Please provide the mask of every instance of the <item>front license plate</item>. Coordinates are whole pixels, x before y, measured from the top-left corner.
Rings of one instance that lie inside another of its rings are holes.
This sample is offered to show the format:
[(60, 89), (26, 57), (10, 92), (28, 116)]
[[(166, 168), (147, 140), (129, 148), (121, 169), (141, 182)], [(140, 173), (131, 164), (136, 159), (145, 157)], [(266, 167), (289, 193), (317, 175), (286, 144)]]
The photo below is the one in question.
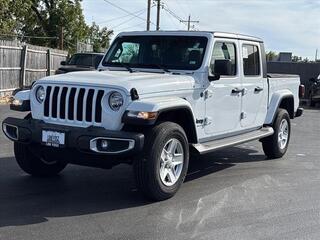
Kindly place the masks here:
[(43, 144), (48, 145), (46, 146), (59, 147), (63, 147), (65, 144), (65, 133), (56, 131), (43, 130), (42, 133), (42, 140)]

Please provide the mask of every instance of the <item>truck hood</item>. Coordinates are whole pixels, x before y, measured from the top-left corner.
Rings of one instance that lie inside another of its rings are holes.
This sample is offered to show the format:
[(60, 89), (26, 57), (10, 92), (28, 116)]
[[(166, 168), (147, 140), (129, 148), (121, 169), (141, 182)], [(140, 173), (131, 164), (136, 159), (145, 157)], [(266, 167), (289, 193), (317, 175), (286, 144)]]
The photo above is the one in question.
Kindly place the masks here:
[(154, 93), (173, 91), (188, 90), (193, 89), (195, 81), (193, 77), (194, 76), (171, 74), (173, 73), (162, 73), (140, 72), (136, 72), (130, 73), (126, 71), (100, 71), (102, 72), (94, 71), (92, 72), (88, 71), (83, 72), (74, 72), (65, 74), (49, 76), (38, 80), (37, 83), (54, 84), (79, 85), (86, 86), (107, 87), (124, 90), (129, 95), (132, 88), (137, 89), (139, 95)]

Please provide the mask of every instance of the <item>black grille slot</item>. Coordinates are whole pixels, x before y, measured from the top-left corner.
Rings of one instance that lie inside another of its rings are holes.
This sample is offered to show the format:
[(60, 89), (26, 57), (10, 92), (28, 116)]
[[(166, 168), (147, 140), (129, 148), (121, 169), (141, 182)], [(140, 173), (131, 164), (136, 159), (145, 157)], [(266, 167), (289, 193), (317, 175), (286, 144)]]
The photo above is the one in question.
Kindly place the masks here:
[(96, 102), (96, 107), (95, 118), (95, 122), (100, 123), (101, 123), (102, 105), (101, 107), (101, 103), (103, 95), (104, 95), (104, 91), (103, 90), (99, 90), (97, 95)]
[(68, 109), (68, 119), (70, 120), (74, 120), (74, 103), (76, 91), (76, 88), (72, 88), (70, 92), (69, 98), (68, 101), (69, 108)]
[(46, 90), (46, 96), (44, 104), (44, 116), (48, 117), (49, 115), (50, 96), (52, 87), (50, 86), (48, 86)]
[(52, 107), (52, 116), (53, 118), (57, 118), (57, 107), (58, 103), (57, 105), (58, 99), (59, 87), (55, 87), (53, 92), (52, 103), (51, 101)]
[(77, 106), (77, 119), (78, 121), (82, 121), (83, 119), (83, 105), (84, 101), (85, 89), (81, 88), (79, 92)]
[(94, 89), (90, 89), (88, 92), (88, 94), (86, 104), (86, 120), (87, 122), (91, 122), (92, 120), (92, 106), (94, 93)]
[(61, 119), (65, 119), (66, 115), (66, 97), (68, 89), (67, 87), (63, 87), (60, 100), (60, 117)]

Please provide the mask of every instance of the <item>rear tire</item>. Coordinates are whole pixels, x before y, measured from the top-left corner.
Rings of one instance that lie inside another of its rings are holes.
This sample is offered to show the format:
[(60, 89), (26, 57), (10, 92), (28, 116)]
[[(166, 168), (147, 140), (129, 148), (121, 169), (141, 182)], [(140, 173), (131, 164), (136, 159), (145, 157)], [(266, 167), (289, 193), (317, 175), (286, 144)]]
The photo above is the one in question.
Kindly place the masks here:
[(291, 131), (290, 117), (288, 113), (285, 109), (279, 109), (277, 112), (276, 118), (273, 124), (274, 133), (273, 135), (266, 138), (262, 139), (262, 144), (264, 152), (267, 157), (271, 159), (281, 158), (286, 152), (289, 144), (290, 139)]
[(28, 146), (20, 143), (14, 142), (14, 151), (17, 163), (23, 171), (33, 176), (44, 177), (48, 177), (56, 175), (59, 173), (66, 167), (67, 163), (63, 163), (58, 161), (56, 162), (45, 162), (45, 160), (40, 158), (35, 155), (30, 151)]
[(148, 198), (152, 200), (159, 201), (171, 198), (178, 190), (186, 177), (189, 161), (189, 149), (187, 137), (182, 127), (175, 123), (169, 122), (163, 122), (149, 130), (145, 135), (145, 145), (143, 155), (134, 161), (134, 171), (138, 189)]

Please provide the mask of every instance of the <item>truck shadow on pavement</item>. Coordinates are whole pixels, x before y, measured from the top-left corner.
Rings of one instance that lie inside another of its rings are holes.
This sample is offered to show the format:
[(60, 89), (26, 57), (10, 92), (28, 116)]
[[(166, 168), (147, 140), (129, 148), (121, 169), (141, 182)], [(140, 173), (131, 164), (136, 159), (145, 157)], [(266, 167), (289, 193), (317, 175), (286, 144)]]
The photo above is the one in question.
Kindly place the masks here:
[[(144, 199), (136, 189), (133, 179), (132, 167), (124, 165), (116, 167), (110, 171), (99, 169), (76, 166), (70, 166), (65, 169), (60, 176), (48, 179), (31, 177), (23, 173), (17, 166), (13, 157), (0, 159), (0, 227), (26, 225), (44, 222), (51, 218), (61, 217), (78, 216), (88, 214), (101, 213), (121, 209), (127, 209), (152, 204)], [(247, 149), (234, 147), (226, 150), (220, 151), (214, 153), (198, 159), (192, 158), (186, 181), (193, 181), (204, 176), (229, 168), (239, 163), (259, 161), (266, 160), (265, 156), (253, 149)], [(182, 201), (181, 196), (177, 195), (173, 200)], [(199, 195), (195, 193), (193, 198), (198, 199)], [(167, 206), (166, 202), (162, 202), (161, 206)]]

